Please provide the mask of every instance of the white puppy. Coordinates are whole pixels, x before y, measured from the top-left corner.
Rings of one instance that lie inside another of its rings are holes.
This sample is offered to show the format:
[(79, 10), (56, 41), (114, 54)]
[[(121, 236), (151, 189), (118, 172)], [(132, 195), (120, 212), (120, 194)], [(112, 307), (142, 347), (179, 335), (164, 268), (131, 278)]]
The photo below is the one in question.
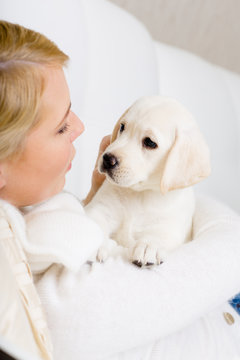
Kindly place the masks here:
[[(154, 96), (142, 98), (134, 103), (122, 116), (115, 126), (110, 144), (105, 151), (98, 164), (99, 171), (106, 174), (106, 180), (93, 199), (86, 207), (87, 214), (101, 226), (105, 233), (106, 239), (111, 238), (121, 245), (130, 249), (129, 254), (131, 261), (138, 266), (159, 264), (165, 259), (167, 254), (183, 243), (191, 239), (192, 221), (194, 210), (194, 196), (191, 186), (209, 175), (210, 169), (209, 150), (191, 114), (177, 101), (166, 97)], [(104, 261), (109, 252), (107, 241), (98, 253), (98, 260)]]

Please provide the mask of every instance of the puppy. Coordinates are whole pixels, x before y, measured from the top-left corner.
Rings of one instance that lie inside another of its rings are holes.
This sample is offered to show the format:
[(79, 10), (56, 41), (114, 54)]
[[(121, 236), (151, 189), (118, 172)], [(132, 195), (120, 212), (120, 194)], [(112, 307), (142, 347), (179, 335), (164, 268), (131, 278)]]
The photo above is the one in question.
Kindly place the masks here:
[(105, 151), (99, 161), (98, 170), (106, 175), (106, 179), (94, 198), (86, 207), (87, 214), (101, 226), (106, 235), (106, 244), (98, 251), (98, 261), (104, 261), (111, 249), (109, 238), (114, 240), (120, 245), (129, 249), (129, 256), (131, 261), (138, 266), (147, 266), (161, 263), (169, 253), (185, 242), (191, 240), (192, 221), (195, 205), (193, 190), (191, 186), (205, 178), (210, 174), (209, 150), (191, 114), (179, 103), (174, 99), (158, 96), (140, 98), (124, 113), (117, 123), (112, 134), (111, 143)]

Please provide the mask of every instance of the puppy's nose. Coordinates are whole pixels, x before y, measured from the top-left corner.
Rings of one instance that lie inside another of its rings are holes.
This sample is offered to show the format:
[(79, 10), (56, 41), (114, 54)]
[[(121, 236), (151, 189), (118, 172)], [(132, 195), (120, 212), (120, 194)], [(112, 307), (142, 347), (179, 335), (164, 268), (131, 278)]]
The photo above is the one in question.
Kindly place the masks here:
[(114, 168), (118, 165), (118, 161), (116, 157), (112, 154), (111, 153), (107, 153), (103, 155), (103, 166), (105, 170), (113, 169)]

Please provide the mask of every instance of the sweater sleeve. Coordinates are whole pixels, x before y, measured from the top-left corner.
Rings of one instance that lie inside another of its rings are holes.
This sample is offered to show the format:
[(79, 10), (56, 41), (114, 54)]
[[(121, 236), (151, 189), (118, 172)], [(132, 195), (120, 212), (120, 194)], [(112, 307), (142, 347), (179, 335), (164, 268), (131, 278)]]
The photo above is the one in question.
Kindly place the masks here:
[(86, 216), (80, 203), (71, 193), (62, 192), (48, 200), (34, 207), (30, 211), (25, 212), (26, 234), (28, 236), (22, 238), (22, 245), (27, 256), (31, 269), (34, 274), (43, 272), (54, 263), (61, 264), (70, 270), (75, 272), (79, 270), (84, 263), (90, 259), (96, 256), (97, 251), (103, 240), (103, 236), (102, 231), (99, 226)]
[(56, 359), (76, 359), (93, 360), (104, 359), (121, 352), (147, 344), (179, 330), (190, 324), (228, 299), (240, 290), (240, 221), (238, 215), (226, 207), (214, 201), (202, 198), (197, 200), (197, 208), (194, 220), (194, 240), (182, 246), (169, 256), (165, 263), (151, 269), (142, 269), (124, 261), (120, 258), (110, 259), (103, 264), (85, 264), (77, 274), (57, 265), (52, 266), (36, 283), (47, 317), (52, 337)]

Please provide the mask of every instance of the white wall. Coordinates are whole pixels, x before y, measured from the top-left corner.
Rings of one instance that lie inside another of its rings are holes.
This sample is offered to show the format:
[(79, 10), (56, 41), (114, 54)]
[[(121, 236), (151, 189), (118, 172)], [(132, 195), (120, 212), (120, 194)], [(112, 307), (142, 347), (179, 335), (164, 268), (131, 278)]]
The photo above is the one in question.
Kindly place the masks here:
[(109, 0), (112, 2), (124, 8), (133, 14), (145, 24), (154, 38), (166, 43), (177, 46), (195, 53), (214, 63), (240, 73), (240, 0)]

